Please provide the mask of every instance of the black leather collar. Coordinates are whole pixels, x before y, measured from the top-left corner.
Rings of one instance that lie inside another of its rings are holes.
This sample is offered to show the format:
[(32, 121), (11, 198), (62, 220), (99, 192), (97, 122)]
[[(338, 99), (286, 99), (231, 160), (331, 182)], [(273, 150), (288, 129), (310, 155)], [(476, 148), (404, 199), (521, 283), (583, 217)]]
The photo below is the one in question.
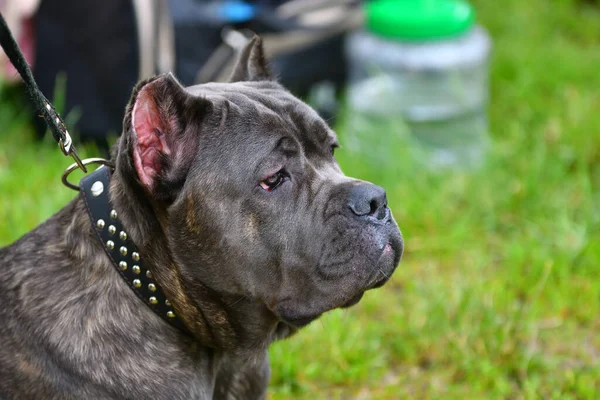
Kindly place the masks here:
[(118, 211), (113, 208), (108, 195), (111, 172), (110, 168), (100, 167), (95, 171), (85, 176), (80, 183), (81, 194), (84, 201), (93, 227), (113, 265), (120, 275), (141, 300), (157, 314), (170, 324), (186, 332), (184, 324), (176, 315), (171, 304), (153, 277), (151, 272), (144, 264), (142, 255), (123, 227), (118, 217)]

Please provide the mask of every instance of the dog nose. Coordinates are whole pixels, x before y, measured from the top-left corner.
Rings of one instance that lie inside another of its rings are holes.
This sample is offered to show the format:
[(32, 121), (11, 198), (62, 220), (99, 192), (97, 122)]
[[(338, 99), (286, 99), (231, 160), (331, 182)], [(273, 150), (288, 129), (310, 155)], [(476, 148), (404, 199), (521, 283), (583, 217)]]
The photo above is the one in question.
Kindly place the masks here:
[(385, 189), (370, 183), (362, 183), (352, 188), (349, 193), (348, 206), (355, 215), (361, 217), (367, 216), (382, 220), (386, 218), (388, 214), (387, 209), (387, 199)]

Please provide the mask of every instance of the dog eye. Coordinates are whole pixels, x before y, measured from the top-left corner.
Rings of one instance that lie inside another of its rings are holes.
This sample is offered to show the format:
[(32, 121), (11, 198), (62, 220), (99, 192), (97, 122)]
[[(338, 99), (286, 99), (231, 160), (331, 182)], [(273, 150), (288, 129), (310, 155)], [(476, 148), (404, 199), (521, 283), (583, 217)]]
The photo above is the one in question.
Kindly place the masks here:
[(276, 173), (260, 182), (260, 185), (265, 191), (270, 192), (274, 190), (289, 178), (283, 170), (281, 170)]

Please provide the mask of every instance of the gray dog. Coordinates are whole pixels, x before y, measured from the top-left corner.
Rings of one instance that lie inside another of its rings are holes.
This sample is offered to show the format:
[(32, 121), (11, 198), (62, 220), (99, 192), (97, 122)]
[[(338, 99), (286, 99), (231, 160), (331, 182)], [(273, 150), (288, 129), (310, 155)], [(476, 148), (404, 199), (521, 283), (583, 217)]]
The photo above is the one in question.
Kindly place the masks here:
[(79, 196), (54, 216), (9, 247), (0, 250), (0, 398), (13, 399), (264, 399), (270, 373), (267, 351), (269, 344), (292, 334), (330, 309), (355, 305), (366, 290), (383, 285), (396, 268), (404, 248), (401, 235), (388, 207), (384, 190), (372, 184), (344, 176), (332, 155), (337, 144), (335, 135), (317, 114), (274, 81), (266, 65), (260, 40), (256, 37), (244, 49), (229, 83), (199, 85), (185, 89), (169, 74), (139, 83), (126, 110), (123, 133), (112, 154), (116, 165), (110, 183), (110, 199), (128, 233), (169, 301), (186, 331), (171, 326), (139, 299), (114, 268), (86, 213), (84, 201)]

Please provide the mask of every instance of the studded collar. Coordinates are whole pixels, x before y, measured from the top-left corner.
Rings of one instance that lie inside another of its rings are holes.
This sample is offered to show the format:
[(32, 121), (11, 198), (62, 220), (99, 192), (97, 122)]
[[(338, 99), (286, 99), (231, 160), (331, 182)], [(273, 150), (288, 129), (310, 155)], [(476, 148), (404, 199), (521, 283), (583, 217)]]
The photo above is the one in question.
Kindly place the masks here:
[(185, 326), (181, 320), (175, 313), (171, 303), (167, 298), (154, 278), (151, 272), (144, 263), (143, 256), (131, 239), (122, 225), (118, 217), (118, 211), (113, 208), (108, 195), (111, 172), (110, 168), (102, 167), (84, 177), (80, 183), (80, 191), (93, 227), (104, 249), (116, 271), (143, 302), (168, 323), (186, 332)]

